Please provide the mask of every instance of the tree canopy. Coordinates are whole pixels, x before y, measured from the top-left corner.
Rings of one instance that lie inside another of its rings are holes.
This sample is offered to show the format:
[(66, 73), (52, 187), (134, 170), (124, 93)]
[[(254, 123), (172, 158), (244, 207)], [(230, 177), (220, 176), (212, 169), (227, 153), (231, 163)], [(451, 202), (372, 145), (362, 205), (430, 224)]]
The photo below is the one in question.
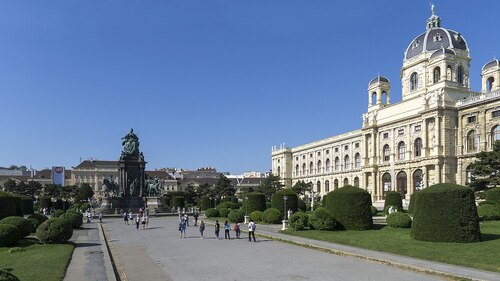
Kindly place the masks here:
[(500, 186), (500, 141), (496, 141), (493, 145), (492, 151), (485, 151), (479, 152), (476, 156), (477, 160), (473, 165), (472, 176), (470, 185), (476, 190), (481, 190), (488, 189)]
[(296, 194), (300, 195), (305, 196), (311, 193), (313, 186), (312, 182), (306, 183), (303, 181), (301, 180), (292, 186), (291, 190), (295, 192)]
[(266, 196), (266, 200), (269, 201), (271, 200), (271, 195), (283, 189), (284, 185), (281, 182), (281, 178), (272, 174), (271, 174), (254, 190), (261, 193), (262, 193)]

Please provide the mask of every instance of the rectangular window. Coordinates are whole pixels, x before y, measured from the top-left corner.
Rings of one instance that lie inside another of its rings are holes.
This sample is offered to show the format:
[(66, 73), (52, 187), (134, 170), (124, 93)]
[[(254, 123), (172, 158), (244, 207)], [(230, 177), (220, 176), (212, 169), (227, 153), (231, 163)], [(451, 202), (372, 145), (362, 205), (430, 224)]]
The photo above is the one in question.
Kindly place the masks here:
[(345, 149), (347, 151), (349, 148), (348, 144), (347, 146), (346, 144), (344, 147), (344, 151)]
[(476, 116), (470, 116), (468, 117), (467, 118), (467, 122), (470, 123), (475, 123), (476, 121)]
[(313, 154), (311, 153), (310, 152), (309, 157), (313, 157)]
[(355, 148), (359, 148), (359, 143), (355, 143)]
[(421, 131), (421, 125), (415, 125), (414, 127), (414, 131), (417, 132)]
[(399, 137), (400, 136), (404, 135), (404, 129), (399, 129), (398, 132)]
[(321, 152), (317, 152), (317, 155), (320, 156), (321, 154)]
[(383, 139), (388, 139), (389, 137), (389, 133), (383, 133)]
[(500, 117), (500, 110), (495, 110), (497, 111), (493, 111), (492, 114), (492, 118), (499, 117)]
[(324, 153), (329, 154), (329, 150), (325, 150), (327, 151)]
[(336, 147), (335, 150), (335, 152), (338, 152), (338, 147)]

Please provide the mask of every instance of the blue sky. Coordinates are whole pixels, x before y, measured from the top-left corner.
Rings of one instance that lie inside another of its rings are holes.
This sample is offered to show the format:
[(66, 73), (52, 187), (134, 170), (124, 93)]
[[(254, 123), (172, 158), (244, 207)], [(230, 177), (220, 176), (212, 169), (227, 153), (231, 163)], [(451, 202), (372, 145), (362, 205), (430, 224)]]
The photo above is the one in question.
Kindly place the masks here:
[[(379, 73), (391, 79), (391, 102), (401, 101), (401, 83), (399, 75), (405, 49), (413, 38), (425, 31), (425, 23), (430, 14), (429, 1), (206, 1), (123, 1), (0, 1), (0, 129), (0, 166), (25, 165), (40, 169), (55, 165), (76, 166), (81, 159), (117, 160), (121, 151), (121, 139), (132, 126), (138, 135), (149, 169), (168, 167), (194, 169), (204, 166), (215, 166), (218, 170), (236, 173), (255, 170), (266, 171), (270, 169), (271, 146), (285, 142), (287, 146), (295, 146), (357, 129), (361, 126), (361, 116), (367, 107), (367, 83)], [(436, 13), (442, 18), (443, 26), (461, 32), (471, 48), (471, 84), (473, 90), (480, 90), (480, 70), (483, 64), (500, 55), (500, 38), (495, 14), (500, 8), (500, 1), (442, 1), (436, 1)]]

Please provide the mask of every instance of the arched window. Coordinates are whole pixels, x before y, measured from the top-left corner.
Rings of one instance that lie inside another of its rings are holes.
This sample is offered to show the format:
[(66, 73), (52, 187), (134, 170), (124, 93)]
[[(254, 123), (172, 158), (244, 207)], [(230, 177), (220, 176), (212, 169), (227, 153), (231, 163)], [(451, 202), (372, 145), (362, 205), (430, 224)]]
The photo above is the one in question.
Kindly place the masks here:
[(329, 180), (326, 180), (325, 183), (325, 193), (328, 193), (330, 191), (329, 188)]
[(384, 90), (382, 93), (382, 102), (383, 104), (387, 104), (387, 94)]
[(330, 172), (331, 165), (330, 161), (331, 162), (329, 158), (327, 158), (326, 161), (326, 172)]
[(472, 164), (466, 167), (466, 184), (470, 184), (472, 181), (472, 173), (473, 171)]
[(344, 158), (344, 170), (349, 169), (350, 169), (350, 159), (348, 155), (347, 154)]
[(418, 74), (415, 72), (411, 74), (410, 79), (410, 84), (411, 82), (410, 89), (412, 91), (417, 90), (418, 86)]
[(321, 182), (319, 181), (317, 181), (316, 186), (316, 191), (317, 193), (321, 193)]
[(464, 80), (464, 73), (462, 65), (461, 67), (460, 65), (457, 69), (457, 82), (461, 84), (463, 84)]
[(281, 170), (279, 165), (277, 168), (277, 175), (280, 176), (281, 176)]
[(390, 161), (390, 148), (388, 144), (386, 144), (383, 148), (383, 161), (386, 162)]
[(302, 168), (302, 175), (306, 175), (306, 165), (307, 164), (303, 163)]
[(335, 179), (334, 182), (334, 190), (337, 190), (339, 187), (339, 183), (338, 179)]
[(402, 198), (405, 198), (405, 196), (407, 193), (407, 174), (403, 171), (402, 171), (398, 173), (396, 178), (397, 182), (397, 191), (401, 193)]
[(494, 86), (494, 77), (489, 77), (486, 82), (486, 89), (488, 92), (492, 91), (492, 90)]
[(404, 142), (400, 142), (398, 145), (398, 159), (400, 160), (404, 160), (405, 158), (406, 147)]
[(361, 158), (359, 153), (356, 153), (355, 156), (355, 168), (360, 168), (361, 166)]
[(421, 157), (422, 155), (422, 140), (421, 138), (417, 138), (414, 143), (414, 156), (417, 157)]
[(383, 189), (384, 195), (385, 197), (385, 193), (391, 191), (391, 183), (392, 185), (391, 179), (391, 175), (388, 173), (384, 173), (382, 177)]
[(433, 83), (438, 83), (440, 79), (441, 74), (440, 67), (435, 67), (433, 71)]
[(356, 177), (354, 179), (354, 185), (355, 187), (359, 187), (359, 179), (360, 178)]
[(493, 126), (492, 133), (492, 146), (496, 141), (500, 141), (500, 126), (498, 125), (494, 127)]
[(300, 175), (300, 171), (299, 166), (297, 163), (295, 167), (295, 172), (296, 176), (299, 176)]
[(311, 161), (309, 165), (309, 174), (313, 174), (314, 170), (314, 165), (312, 161)]
[(467, 135), (467, 152), (472, 152), (477, 151), (479, 144), (479, 137), (475, 130), (471, 130)]
[(317, 165), (317, 173), (322, 173), (322, 165), (321, 160), (318, 160)]
[(451, 81), (452, 79), (452, 69), (450, 65), (448, 65), (446, 70), (446, 74), (447, 80)]
[(343, 182), (343, 186), (345, 186), (349, 185), (349, 181), (348, 178), (344, 178)]
[(371, 103), (372, 105), (376, 105), (377, 101), (377, 96), (376, 92), (372, 92), (371, 97)]
[(421, 169), (417, 169), (413, 174), (413, 184), (414, 190), (419, 190), (423, 189), (424, 185), (423, 184), (423, 173)]
[(334, 165), (335, 171), (339, 171), (340, 169), (340, 162), (339, 157), (336, 157), (334, 163)]

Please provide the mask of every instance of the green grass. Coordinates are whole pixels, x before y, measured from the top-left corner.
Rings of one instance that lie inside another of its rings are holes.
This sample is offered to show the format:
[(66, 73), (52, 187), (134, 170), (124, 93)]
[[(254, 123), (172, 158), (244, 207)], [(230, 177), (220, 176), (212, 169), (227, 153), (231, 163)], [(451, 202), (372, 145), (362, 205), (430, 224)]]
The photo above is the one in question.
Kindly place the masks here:
[(298, 231), (286, 230), (280, 232), (292, 235), (331, 242), (363, 248), (403, 255), (422, 259), (442, 262), (485, 270), (491, 271), (500, 272), (500, 221), (481, 223), (482, 242), (474, 243), (442, 243), (418, 241), (410, 238), (410, 229), (396, 229), (385, 226), (375, 225), (377, 229), (365, 231), (320, 231), (314, 230)]
[(74, 244), (41, 244), (35, 239), (23, 239), (15, 247), (0, 247), (0, 268), (8, 269), (12, 273), (18, 277), (22, 281), (41, 280), (48, 281), (63, 280), (66, 270), (71, 258), (74, 248)]

